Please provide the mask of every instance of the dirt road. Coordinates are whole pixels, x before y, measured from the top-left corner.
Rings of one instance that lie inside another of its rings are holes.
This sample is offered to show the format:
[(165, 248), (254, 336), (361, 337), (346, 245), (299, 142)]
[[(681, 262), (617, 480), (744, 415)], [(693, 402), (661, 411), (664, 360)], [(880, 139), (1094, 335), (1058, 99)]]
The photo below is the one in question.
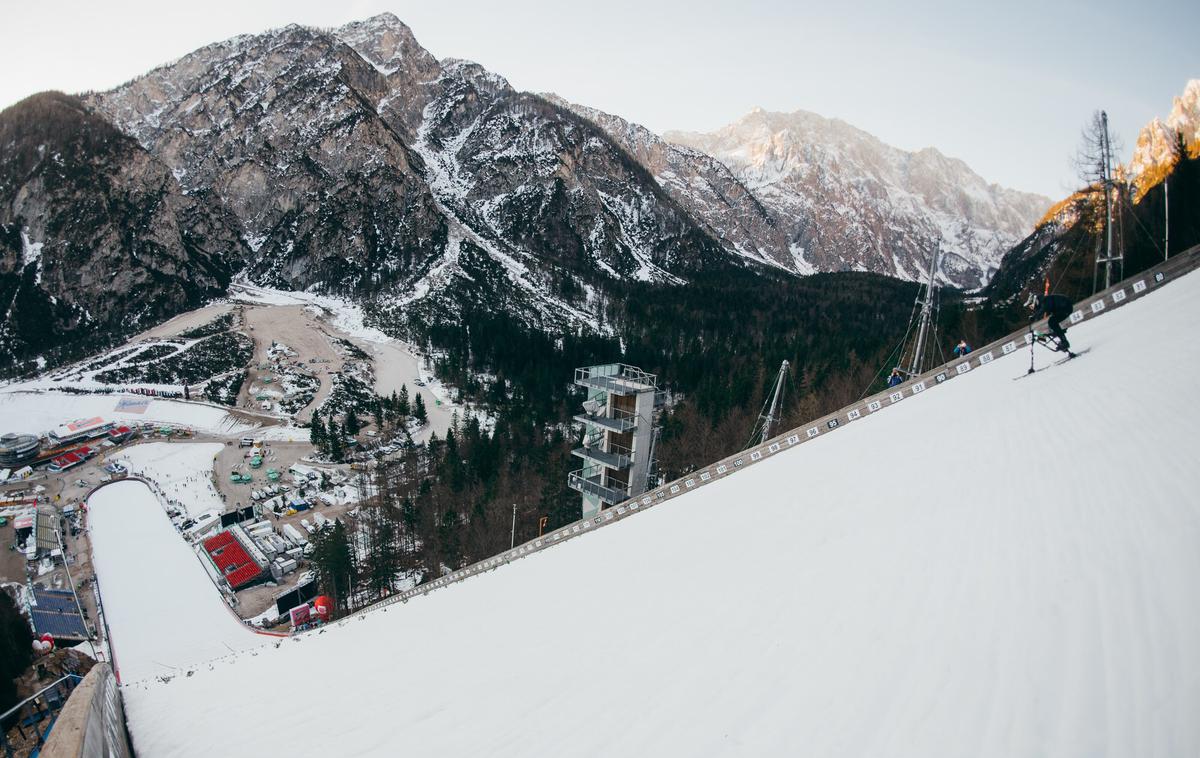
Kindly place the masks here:
[(427, 409), (428, 423), (413, 437), (416, 443), (426, 442), (434, 431), (443, 439), (449, 427), (455, 407), (448, 404), (441, 404), (430, 390), (417, 384), (421, 379), (418, 362), (407, 344), (399, 341), (392, 341), (384, 343), (355, 340), (356, 344), (373, 357), (375, 365), (375, 390), (378, 394), (386, 396), (406, 385), (411, 399), (420, 394)]
[(147, 338), (163, 339), (173, 337), (183, 332), (203, 325), (214, 319), (227, 313), (234, 307), (232, 303), (217, 303), (200, 309), (181, 314), (161, 324), (138, 335), (130, 341), (131, 344)]
[(258, 408), (258, 403), (250, 397), (251, 386), (261, 386), (260, 377), (273, 374), (271, 370), (259, 370), (258, 366), (267, 364), (267, 352), (273, 342), (283, 343), (297, 353), (294, 361), (307, 364), (297, 369), (303, 373), (314, 375), (320, 383), (312, 402), (295, 414), (297, 423), (305, 423), (310, 420), (313, 409), (319, 407), (329, 395), (331, 385), (330, 374), (342, 370), (343, 359), (331, 343), (329, 328), (316, 317), (307, 305), (273, 305), (268, 306), (245, 306), (246, 333), (250, 335), (255, 345), (254, 356), (237, 402), (239, 408)]

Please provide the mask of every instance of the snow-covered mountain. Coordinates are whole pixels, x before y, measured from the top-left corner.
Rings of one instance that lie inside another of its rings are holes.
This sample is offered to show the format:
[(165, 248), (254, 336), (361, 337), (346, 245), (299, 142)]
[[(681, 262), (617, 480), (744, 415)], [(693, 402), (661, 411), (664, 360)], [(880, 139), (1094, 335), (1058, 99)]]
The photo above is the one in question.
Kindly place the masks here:
[(535, 326), (597, 325), (600, 303), (592, 293), (607, 280), (626, 278), (666, 282), (684, 282), (688, 270), (722, 259), (726, 254), (654, 181), (595, 125), (534, 95), (514, 91), (503, 78), (467, 61), (437, 60), (417, 44), (408, 27), (389, 13), (328, 32), (296, 26), (208, 46), (90, 102), (169, 166), (187, 189), (212, 188), (241, 219), (253, 254), (245, 272), (256, 283), (372, 296), (377, 307), (428, 321), (455, 318), (465, 305), (502, 308)]
[(1174, 99), (1171, 110), (1165, 121), (1156, 117), (1139, 132), (1131, 159), (1123, 172), (1136, 186), (1136, 197), (1140, 199), (1148, 190), (1162, 180), (1185, 152), (1190, 158), (1200, 157), (1200, 79), (1192, 79), (1187, 83), (1182, 94)]
[(1027, 235), (1050, 204), (1050, 199), (989, 184), (963, 163), (931, 148), (912, 153), (895, 148), (842, 121), (802, 111), (786, 114), (756, 109), (738, 121), (712, 133), (666, 132), (665, 139), (713, 155), (727, 165), (776, 221), (797, 258), (822, 271), (854, 269), (879, 272), (903, 278), (919, 278), (927, 272), (933, 248), (941, 240), (944, 259), (941, 269), (946, 281), (968, 288), (984, 284), (1008, 249)]
[[(1114, 238), (1115, 248), (1123, 251), (1125, 271), (1136, 270), (1160, 260), (1164, 252), (1164, 196), (1161, 189), (1152, 195), (1151, 191), (1170, 176), (1171, 252), (1177, 252), (1200, 239), (1200, 227), (1186, 210), (1194, 206), (1200, 182), (1196, 164), (1200, 158), (1200, 80), (1190, 80), (1174, 103), (1166, 119), (1154, 118), (1140, 132), (1129, 161), (1114, 168), (1118, 186), (1119, 211)], [(1040, 289), (1047, 277), (1051, 277), (1057, 287), (1083, 294), (1095, 286), (1092, 260), (1103, 241), (1105, 202), (1100, 184), (1079, 189), (1055, 204), (1038, 224), (1036, 231), (1011, 249), (982, 293), (994, 304), (1020, 302), (1031, 289)], [(1133, 199), (1132, 208), (1127, 202), (1126, 181)]]
[[(780, 269), (797, 274), (854, 269), (911, 278), (921, 275), (933, 240), (944, 236), (951, 255), (943, 267), (947, 280), (970, 287), (985, 279), (1002, 247), (1020, 238), (1045, 203), (987, 185), (962, 165), (928, 150), (910, 157), (842, 124), (807, 116), (781, 117), (793, 125), (775, 129), (772, 115), (758, 113), (712, 137), (690, 137), (708, 152), (672, 143), (622, 119), (546, 96), (518, 92), (502, 77), (466, 60), (434, 58), (395, 16), (385, 14), (330, 31), (294, 26), (208, 45), (111, 91), (84, 97), (88, 120), (116, 127), (164, 176), (158, 189), (194, 211), (187, 234), (175, 234), (146, 193), (127, 211), (155, 222), (133, 237), (115, 213), (90, 225), (115, 254), (186, 272), (173, 262), (212, 252), (198, 239), (224, 239), (220, 282), (234, 272), (258, 284), (346, 295), (364, 300), (385, 327), (405, 328), (466, 320), (473, 309), (502, 313), (528, 326), (549, 331), (607, 331), (606, 306), (625, 280), (677, 285), (698, 272), (721, 266)], [(33, 222), (15, 206), (42, 208), (47, 218), (66, 218), (45, 187), (15, 174), (0, 177), (3, 235), (0, 292), (13, 288), (31, 250), (45, 250), (44, 270), (58, 270), (68, 224)], [(31, 283), (35, 301), (115, 313), (116, 292), (102, 286), (68, 288), (53, 277)], [(30, 146), (43, 143), (36, 130), (53, 125), (28, 122)], [(151, 315), (152, 319), (172, 315), (169, 297)], [(150, 238), (163, 242), (161, 248), (138, 243)], [(178, 298), (180, 310), (196, 303)]]
[(34, 95), (0, 113), (0, 294), (0, 366), (32, 355), (52, 359), (92, 353), (104, 345), (97, 340), (114, 330), (143, 328), (224, 292), (245, 254), (238, 222), (211, 191), (183, 192), (166, 164), (72, 96), (51, 92)]
[(586, 118), (599, 126), (632, 157), (648, 170), (663, 189), (728, 250), (756, 262), (776, 266), (798, 274), (814, 274), (818, 269), (798, 255), (798, 248), (790, 244), (784, 224), (745, 186), (723, 162), (701, 151), (667, 141), (642, 126), (589, 107), (568, 102), (554, 94), (545, 94), (546, 98)]

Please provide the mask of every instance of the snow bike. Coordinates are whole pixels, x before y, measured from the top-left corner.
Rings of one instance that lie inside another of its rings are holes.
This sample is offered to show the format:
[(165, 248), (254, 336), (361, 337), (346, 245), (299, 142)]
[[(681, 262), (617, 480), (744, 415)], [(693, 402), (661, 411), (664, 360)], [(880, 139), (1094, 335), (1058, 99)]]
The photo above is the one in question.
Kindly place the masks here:
[[(1089, 348), (1076, 352), (1063, 348), (1061, 341), (1057, 336), (1050, 333), (1034, 331), (1031, 326), (1030, 331), (1030, 365), (1027, 373), (1014, 379), (1020, 379), (1052, 366), (1058, 365), (1075, 358), (1084, 353), (1088, 352)], [(1053, 352), (1066, 352), (1068, 356), (1047, 366), (1038, 369), (1034, 367), (1034, 344), (1039, 344)]]
[(1077, 357), (1078, 354), (1062, 346), (1062, 340), (1054, 334), (1046, 332), (1030, 331), (1033, 336), (1033, 340), (1054, 352), (1066, 352), (1069, 359)]

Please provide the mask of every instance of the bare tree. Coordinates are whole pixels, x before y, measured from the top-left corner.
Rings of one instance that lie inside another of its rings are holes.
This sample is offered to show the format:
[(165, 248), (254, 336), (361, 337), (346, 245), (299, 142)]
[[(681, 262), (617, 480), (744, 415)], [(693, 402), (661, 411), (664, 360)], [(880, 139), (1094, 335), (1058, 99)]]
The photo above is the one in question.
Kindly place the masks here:
[[(1106, 115), (1104, 111), (1096, 111), (1082, 129), (1079, 145), (1072, 159), (1072, 166), (1086, 189), (1096, 192), (1102, 191), (1104, 182), (1109, 176), (1111, 156), (1122, 151), (1124, 147), (1108, 133)], [(1105, 148), (1107, 142), (1108, 147), (1107, 156)]]

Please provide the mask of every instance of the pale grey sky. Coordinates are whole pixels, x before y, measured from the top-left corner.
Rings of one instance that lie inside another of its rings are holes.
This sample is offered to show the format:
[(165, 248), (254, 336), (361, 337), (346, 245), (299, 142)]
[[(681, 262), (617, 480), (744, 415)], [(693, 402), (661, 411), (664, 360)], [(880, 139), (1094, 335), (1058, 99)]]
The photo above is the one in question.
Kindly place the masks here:
[(842, 119), (904, 149), (932, 147), (964, 160), (989, 181), (1060, 198), (1075, 182), (1069, 163), (1081, 128), (1094, 109), (1105, 108), (1127, 155), (1141, 126), (1155, 116), (1164, 116), (1189, 78), (1200, 77), (1200, 57), (1193, 38), (1200, 25), (1200, 4), (1191, 0), (1146, 0), (1142, 2), (1010, 0), (983, 5), (961, 0), (825, 2), (673, 0), (610, 0), (585, 4), (539, 0), (416, 2), (412, 0), (351, 0), (342, 3), (308, 0), (207, 0), (191, 3), (0, 0), (0, 108), (40, 90), (106, 89), (211, 42), (294, 23), (328, 27), (391, 10), (412, 28), (419, 42), (437, 56), (474, 59), (526, 91), (553, 91), (568, 99), (623, 116), (655, 130), (710, 130), (735, 120), (755, 106), (778, 111), (806, 110)]

